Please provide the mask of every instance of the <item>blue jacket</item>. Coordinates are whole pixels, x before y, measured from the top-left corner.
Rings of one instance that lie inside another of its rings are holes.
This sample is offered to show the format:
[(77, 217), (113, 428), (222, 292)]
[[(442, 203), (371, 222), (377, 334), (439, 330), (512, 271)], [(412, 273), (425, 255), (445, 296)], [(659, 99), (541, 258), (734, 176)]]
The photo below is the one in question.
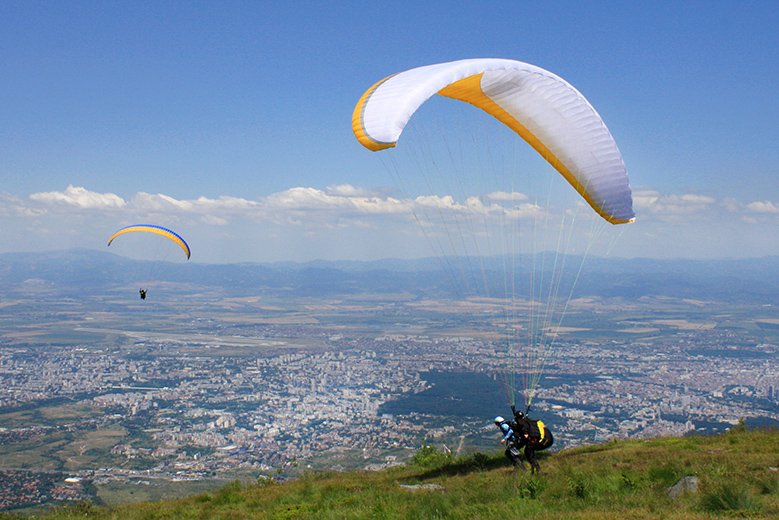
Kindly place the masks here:
[(498, 426), (503, 434), (504, 434), (503, 438), (504, 440), (508, 440), (515, 435), (514, 432), (510, 426), (507, 421), (501, 422)]

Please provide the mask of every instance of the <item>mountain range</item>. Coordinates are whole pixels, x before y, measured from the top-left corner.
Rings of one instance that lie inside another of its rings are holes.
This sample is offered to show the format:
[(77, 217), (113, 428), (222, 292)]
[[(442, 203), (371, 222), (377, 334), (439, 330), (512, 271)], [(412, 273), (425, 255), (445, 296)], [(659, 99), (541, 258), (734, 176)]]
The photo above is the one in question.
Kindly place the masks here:
[(538, 285), (559, 280), (564, 293), (574, 286), (573, 297), (615, 297), (633, 299), (643, 297), (659, 296), (769, 305), (779, 305), (779, 257), (743, 259), (691, 260), (630, 259), (607, 257), (556, 256), (550, 253), (511, 259), (496, 257), (480, 259), (470, 257), (374, 260), (370, 261), (331, 261), (219, 264), (154, 262), (135, 260), (105, 252), (81, 249), (45, 252), (0, 254), (0, 285), (7, 294), (23, 292), (32, 285), (57, 292), (79, 290), (97, 291), (135, 283), (139, 280), (151, 280), (219, 288), (233, 295), (266, 293), (295, 296), (325, 297), (349, 294), (407, 293), (416, 297), (456, 297), (503, 294), (508, 279), (518, 280), (515, 295), (528, 296), (526, 280), (534, 279)]

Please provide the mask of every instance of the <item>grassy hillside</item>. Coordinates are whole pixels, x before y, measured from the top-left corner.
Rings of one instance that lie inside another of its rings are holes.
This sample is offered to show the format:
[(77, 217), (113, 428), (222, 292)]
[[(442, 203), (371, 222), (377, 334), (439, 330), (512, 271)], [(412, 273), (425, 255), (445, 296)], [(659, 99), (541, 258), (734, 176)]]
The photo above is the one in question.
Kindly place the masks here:
[[(538, 477), (511, 468), (499, 453), (489, 455), (477, 454), (454, 459), (432, 449), (420, 450), (412, 464), (379, 472), (312, 473), (287, 483), (265, 481), (250, 485), (234, 483), (218, 491), (179, 500), (129, 505), (106, 510), (85, 504), (52, 512), (48, 518), (175, 519), (179, 518), (270, 519), (303, 518), (547, 518), (551, 519), (672, 518), (713, 518), (723, 516), (779, 518), (779, 430), (749, 430), (738, 428), (724, 435), (613, 442), (559, 452), (540, 459), (543, 471)], [(698, 476), (699, 489), (671, 499), (667, 490), (685, 476)]]

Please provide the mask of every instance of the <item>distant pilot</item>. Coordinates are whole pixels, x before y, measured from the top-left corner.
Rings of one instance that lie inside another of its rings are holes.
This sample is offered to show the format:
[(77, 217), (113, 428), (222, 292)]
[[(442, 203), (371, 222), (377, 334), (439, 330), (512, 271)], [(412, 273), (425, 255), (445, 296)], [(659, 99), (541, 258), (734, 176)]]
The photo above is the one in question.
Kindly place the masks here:
[(141, 299), (144, 300), (146, 299), (146, 290), (142, 288), (139, 289), (139, 294)]

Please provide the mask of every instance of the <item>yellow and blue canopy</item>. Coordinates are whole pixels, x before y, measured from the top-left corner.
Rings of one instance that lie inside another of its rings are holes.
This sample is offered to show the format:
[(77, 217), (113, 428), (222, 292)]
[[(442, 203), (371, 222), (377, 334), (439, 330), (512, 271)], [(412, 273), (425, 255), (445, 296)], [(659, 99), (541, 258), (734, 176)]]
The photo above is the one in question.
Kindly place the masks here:
[(177, 233), (167, 228), (161, 226), (150, 224), (137, 224), (125, 227), (114, 233), (109, 239), (107, 245), (110, 246), (114, 239), (126, 233), (141, 232), (157, 234), (170, 240), (180, 247), (186, 255), (187, 259), (189, 259), (191, 254), (190, 248), (184, 239)]

